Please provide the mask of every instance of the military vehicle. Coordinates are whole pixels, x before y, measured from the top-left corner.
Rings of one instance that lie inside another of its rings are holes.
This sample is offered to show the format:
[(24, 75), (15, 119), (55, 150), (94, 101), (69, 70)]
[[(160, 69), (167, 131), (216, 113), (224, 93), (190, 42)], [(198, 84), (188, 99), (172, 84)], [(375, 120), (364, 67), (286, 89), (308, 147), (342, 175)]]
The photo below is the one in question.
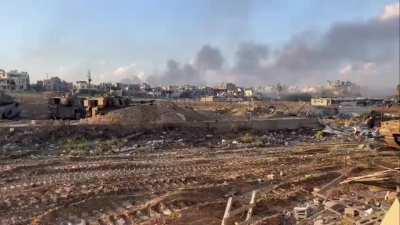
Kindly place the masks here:
[(67, 96), (63, 97), (53, 97), (49, 99), (48, 110), (49, 108), (49, 117), (52, 119), (65, 119), (78, 120), (86, 117), (86, 111), (84, 105), (84, 100), (85, 99), (74, 96)]
[(49, 117), (52, 119), (66, 119), (77, 120), (88, 117), (91, 117), (104, 114), (111, 110), (130, 106), (131, 102), (130, 102), (129, 98), (114, 96), (90, 97), (79, 97), (76, 95), (71, 96), (61, 97), (54, 97), (49, 99)]
[(20, 116), (21, 110), (19, 103), (15, 101), (12, 97), (0, 91), (0, 119), (14, 119)]
[(101, 96), (103, 97), (98, 97), (88, 98), (84, 100), (84, 106), (88, 117), (105, 114), (105, 113), (114, 109), (117, 109), (126, 107), (130, 106), (131, 102), (129, 98), (127, 98), (116, 96)]

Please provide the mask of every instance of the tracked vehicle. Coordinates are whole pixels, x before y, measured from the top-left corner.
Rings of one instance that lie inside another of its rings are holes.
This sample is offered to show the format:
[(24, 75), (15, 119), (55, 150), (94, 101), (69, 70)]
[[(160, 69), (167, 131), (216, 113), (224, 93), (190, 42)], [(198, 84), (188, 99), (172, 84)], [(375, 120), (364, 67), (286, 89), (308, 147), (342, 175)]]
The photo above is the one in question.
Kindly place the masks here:
[(15, 101), (12, 97), (0, 91), (0, 119), (14, 119), (19, 117), (21, 112), (21, 109), (19, 103)]

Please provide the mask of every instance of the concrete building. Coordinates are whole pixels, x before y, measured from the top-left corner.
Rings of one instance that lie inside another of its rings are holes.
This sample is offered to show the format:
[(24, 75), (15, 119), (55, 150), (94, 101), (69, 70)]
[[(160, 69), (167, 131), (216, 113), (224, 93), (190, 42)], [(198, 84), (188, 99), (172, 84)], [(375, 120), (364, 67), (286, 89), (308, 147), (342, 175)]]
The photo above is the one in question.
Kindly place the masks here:
[(254, 97), (255, 95), (255, 93), (253, 89), (245, 89), (244, 94), (245, 97)]
[(2, 79), (7, 78), (7, 74), (5, 70), (1, 69), (0, 70), (0, 79)]
[(50, 77), (52, 78), (41, 81), (38, 81), (36, 85), (39, 90), (47, 91), (62, 92), (68, 92), (72, 90), (73, 88), (73, 83), (70, 83), (60, 79), (59, 77)]
[(220, 97), (235, 98), (235, 97), (240, 98), (245, 97), (245, 89), (241, 87), (237, 87), (235, 84), (231, 83), (222, 83), (214, 88), (215, 94), (215, 95)]
[(312, 98), (311, 101), (311, 105), (314, 106), (320, 106), (324, 107), (332, 105), (333, 101), (332, 98)]
[(222, 83), (216, 87), (218, 89), (230, 91), (234, 91), (238, 88), (237, 87), (234, 83)]
[(7, 72), (7, 77), (10, 79), (14, 80), (15, 84), (15, 90), (28, 90), (30, 87), (30, 78), (28, 73), (26, 72), (14, 70)]
[(346, 81), (337, 80), (333, 81), (328, 81), (328, 83), (327, 87), (329, 91), (331, 91), (334, 96), (347, 97), (357, 97), (361, 96), (361, 87), (356, 84), (350, 81)]
[(14, 80), (7, 78), (0, 78), (0, 90), (6, 90), (10, 91), (15, 90), (15, 84)]
[(89, 83), (86, 81), (76, 81), (75, 87), (74, 88), (78, 90), (81, 89), (88, 89), (89, 87)]
[(15, 88), (15, 82), (7, 77), (7, 74), (5, 70), (0, 69), (0, 90), (14, 90)]
[(99, 89), (105, 92), (109, 92), (112, 88), (113, 87), (113, 83), (109, 82), (103, 82), (99, 84), (98, 87)]
[(0, 70), (0, 88), (3, 90), (14, 90), (21, 91), (28, 90), (30, 87), (30, 83), (29, 74), (26, 72), (19, 71), (15, 70), (10, 71), (6, 74), (5, 70)]
[(143, 91), (148, 91), (152, 88), (151, 87), (149, 84), (145, 83), (141, 83), (140, 85), (140, 89)]

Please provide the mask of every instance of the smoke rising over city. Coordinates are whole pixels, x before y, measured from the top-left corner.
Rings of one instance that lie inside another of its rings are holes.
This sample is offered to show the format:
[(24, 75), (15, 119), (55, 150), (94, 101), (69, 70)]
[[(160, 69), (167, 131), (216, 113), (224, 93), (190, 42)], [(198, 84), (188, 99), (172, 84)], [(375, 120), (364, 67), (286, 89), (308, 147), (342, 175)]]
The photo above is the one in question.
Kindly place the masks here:
[[(313, 18), (307, 23), (285, 17), (284, 12), (293, 10), (288, 6), (280, 2), (243, 0), (237, 1), (215, 1), (207, 0), (200, 3), (160, 3), (145, 7), (160, 8), (160, 17), (150, 18), (138, 11), (134, 11), (135, 17), (131, 19), (132, 11), (118, 8), (119, 15), (114, 18), (104, 19), (98, 11), (114, 12), (108, 9), (118, 7), (109, 3), (99, 4), (97, 11), (89, 7), (88, 3), (81, 3), (75, 6), (67, 3), (50, 5), (55, 12), (66, 10), (73, 13), (68, 22), (63, 22), (61, 14), (53, 13), (45, 24), (32, 35), (32, 40), (23, 42), (15, 50), (15, 54), (1, 54), (5, 69), (19, 68), (30, 72), (34, 81), (48, 74), (54, 74), (71, 81), (81, 79), (88, 69), (92, 69), (94, 78), (100, 81), (148, 82), (152, 84), (202, 84), (213, 85), (223, 82), (232, 82), (248, 86), (282, 83), (303, 86), (318, 84), (337, 79), (354, 81), (364, 87), (373, 89), (377, 91), (390, 93), (394, 88), (392, 84), (398, 81), (399, 67), (399, 3), (390, 3), (380, 6), (379, 10), (362, 17), (344, 17), (340, 13), (357, 14), (357, 10), (351, 11), (352, 7), (339, 5), (335, 17), (324, 24), (323, 28), (312, 25), (325, 17)], [(312, 16), (312, 11), (323, 10), (323, 6), (319, 5), (307, 12), (307, 18)], [(286, 23), (297, 29), (282, 28)], [(32, 6), (33, 9), (43, 7), (39, 5)], [(115, 22), (109, 29), (108, 23)]]
[(34, 0), (1, 0), (0, 22), (0, 225), (121, 225), (144, 224), (174, 225), (341, 224), (400, 225), (400, 0)]
[(256, 85), (266, 83), (282, 83), (302, 85), (317, 83), (335, 79), (345, 79), (354, 81), (365, 87), (372, 86), (383, 91), (397, 81), (399, 72), (399, 21), (398, 4), (387, 7), (379, 17), (357, 22), (343, 22), (332, 24), (328, 30), (321, 34), (306, 32), (299, 33), (290, 39), (282, 48), (273, 49), (266, 43), (259, 43), (251, 41), (239, 43), (236, 48), (232, 65), (223, 64), (226, 60), (222, 51), (216, 46), (204, 45), (195, 55), (194, 63), (186, 63), (180, 66), (177, 61), (168, 61), (166, 71), (158, 76), (161, 83), (214, 83), (218, 81), (230, 80), (246, 85)]

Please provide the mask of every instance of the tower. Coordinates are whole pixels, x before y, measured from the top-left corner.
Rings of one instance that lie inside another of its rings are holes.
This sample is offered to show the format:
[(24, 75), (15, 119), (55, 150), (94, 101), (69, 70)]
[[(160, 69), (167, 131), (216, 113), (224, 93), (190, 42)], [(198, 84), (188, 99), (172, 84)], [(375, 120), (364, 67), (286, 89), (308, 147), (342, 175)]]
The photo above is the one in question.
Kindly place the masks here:
[(88, 70), (87, 79), (88, 77), (88, 88), (91, 88), (92, 77), (91, 76), (91, 72), (92, 71)]

